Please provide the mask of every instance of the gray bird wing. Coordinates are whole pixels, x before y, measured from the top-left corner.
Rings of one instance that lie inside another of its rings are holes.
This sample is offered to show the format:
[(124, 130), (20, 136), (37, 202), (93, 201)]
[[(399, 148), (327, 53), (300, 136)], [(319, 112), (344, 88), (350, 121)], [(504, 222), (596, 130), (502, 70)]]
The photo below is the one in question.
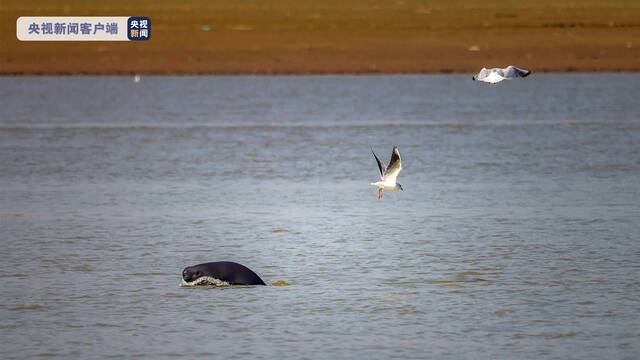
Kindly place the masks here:
[(397, 177), (399, 173), (402, 169), (402, 163), (400, 154), (397, 146), (394, 146), (392, 152), (391, 159), (387, 168), (384, 173), (383, 180), (387, 182), (395, 183)]
[(506, 78), (511, 78), (524, 77), (528, 76), (531, 72), (528, 70), (520, 68), (511, 65), (502, 70), (502, 76)]
[(373, 150), (371, 150), (374, 157), (377, 163), (379, 170), (381, 179), (384, 180), (384, 176), (386, 169), (385, 165), (383, 164), (379, 158), (378, 158)]

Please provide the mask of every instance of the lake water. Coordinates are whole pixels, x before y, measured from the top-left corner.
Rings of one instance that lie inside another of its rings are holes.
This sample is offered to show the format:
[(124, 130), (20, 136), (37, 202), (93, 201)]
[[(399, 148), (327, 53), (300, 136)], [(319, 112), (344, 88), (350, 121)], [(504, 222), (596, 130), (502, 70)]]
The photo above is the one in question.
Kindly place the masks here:
[[(470, 74), (425, 76), (145, 77), (137, 84), (129, 77), (0, 77), (0, 358), (211, 358), (316, 359), (371, 358), (638, 359), (640, 348), (640, 74), (539, 74), (494, 86), (473, 82)], [(250, 267), (268, 283), (287, 281), (288, 287), (180, 288), (181, 271), (186, 265), (229, 259)], [(393, 145), (399, 145), (404, 168), (398, 179), (406, 191), (389, 193), (379, 202), (371, 185), (379, 177), (370, 146), (387, 162)]]

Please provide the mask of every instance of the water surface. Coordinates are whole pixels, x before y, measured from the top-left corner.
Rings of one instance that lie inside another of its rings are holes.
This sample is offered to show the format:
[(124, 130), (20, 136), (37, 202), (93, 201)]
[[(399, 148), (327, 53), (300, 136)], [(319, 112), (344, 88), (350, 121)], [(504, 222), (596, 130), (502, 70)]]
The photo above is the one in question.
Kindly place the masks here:
[[(638, 358), (640, 354), (640, 224), (640, 74), (536, 74), (525, 79), (492, 86), (473, 82), (468, 75), (416, 76), (222, 77), (143, 77), (139, 84), (126, 77), (0, 77), (0, 354), (3, 359), (34, 357), (73, 358), (334, 358), (552, 358), (567, 359)], [(213, 260), (233, 260), (249, 266), (267, 282), (286, 281), (290, 286), (190, 289), (179, 287), (182, 267)], [(378, 177), (370, 146), (387, 162), (393, 145), (399, 145), (405, 165), (399, 179), (406, 191), (388, 194), (379, 202), (370, 183)]]

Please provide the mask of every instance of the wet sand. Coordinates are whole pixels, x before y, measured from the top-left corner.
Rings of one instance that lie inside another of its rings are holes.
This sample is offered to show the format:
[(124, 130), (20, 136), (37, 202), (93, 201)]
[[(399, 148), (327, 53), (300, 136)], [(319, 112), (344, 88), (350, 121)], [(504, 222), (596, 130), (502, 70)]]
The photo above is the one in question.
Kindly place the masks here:
[[(426, 3), (415, 1), (374, 2), (356, 1), (310, 1), (210, 2), (188, 1), (157, 4), (151, 1), (130, 2), (120, 0), (97, 4), (80, 1), (34, 1), (29, 6), (15, 0), (4, 0), (0, 11), (0, 74), (69, 74), (73, 73), (104, 74), (141, 73), (170, 74), (227, 74), (250, 73), (262, 74), (345, 73), (401, 73), (472, 72), (480, 68), (513, 64), (539, 71), (639, 71), (640, 64), (640, 3), (633, 1), (569, 1), (558, 4), (554, 1), (543, 1), (525, 5), (515, 1), (437, 1)], [(148, 42), (19, 42), (15, 36), (15, 18), (27, 15), (130, 15), (152, 17), (153, 39)]]

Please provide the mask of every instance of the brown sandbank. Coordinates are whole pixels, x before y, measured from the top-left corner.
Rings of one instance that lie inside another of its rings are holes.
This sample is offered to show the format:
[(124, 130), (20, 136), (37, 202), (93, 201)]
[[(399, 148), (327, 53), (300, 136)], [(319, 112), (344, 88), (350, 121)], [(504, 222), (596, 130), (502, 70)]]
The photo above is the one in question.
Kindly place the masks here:
[[(640, 2), (627, 0), (601, 1), (586, 0), (525, 2), (506, 0), (460, 1), (314, 1), (310, 0), (292, 1), (103, 1), (32, 1), (4, 0), (0, 5), (0, 74), (114, 74), (133, 73), (174, 74), (274, 74), (473, 72), (484, 66), (490, 67), (514, 64), (537, 71), (640, 71)], [(15, 35), (15, 22), (18, 16), (35, 16), (96, 15), (105, 16), (151, 16), (153, 28), (152, 40), (145, 42), (19, 42)]]

